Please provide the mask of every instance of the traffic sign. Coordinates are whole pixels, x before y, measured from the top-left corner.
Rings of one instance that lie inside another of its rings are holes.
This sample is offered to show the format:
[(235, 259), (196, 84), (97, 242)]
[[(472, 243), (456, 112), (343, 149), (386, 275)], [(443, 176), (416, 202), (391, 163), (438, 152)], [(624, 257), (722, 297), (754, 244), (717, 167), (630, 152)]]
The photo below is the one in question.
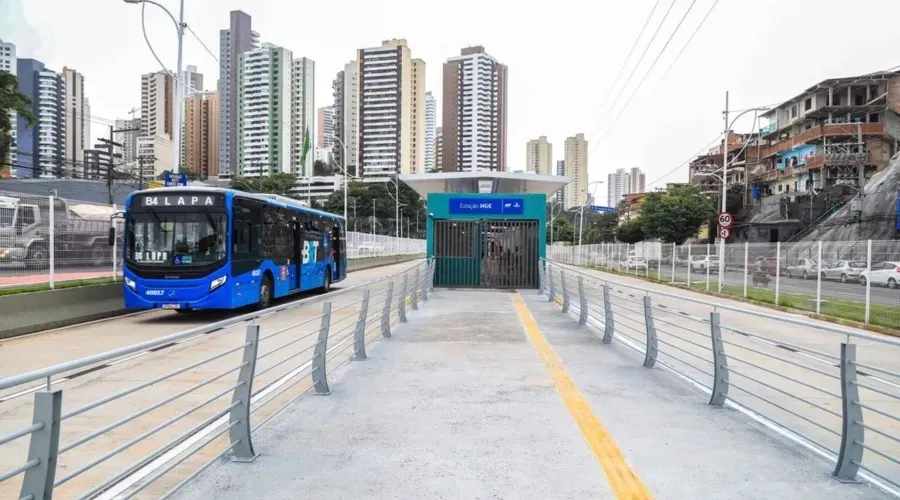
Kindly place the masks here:
[(614, 207), (594, 205), (590, 205), (589, 208), (590, 212), (595, 213), (611, 213), (616, 211)]
[(730, 230), (727, 228), (725, 228), (724, 227), (719, 229), (719, 237), (724, 240), (726, 240), (730, 235)]
[(733, 223), (733, 219), (730, 213), (726, 212), (720, 212), (717, 216), (717, 221), (720, 228), (730, 228)]

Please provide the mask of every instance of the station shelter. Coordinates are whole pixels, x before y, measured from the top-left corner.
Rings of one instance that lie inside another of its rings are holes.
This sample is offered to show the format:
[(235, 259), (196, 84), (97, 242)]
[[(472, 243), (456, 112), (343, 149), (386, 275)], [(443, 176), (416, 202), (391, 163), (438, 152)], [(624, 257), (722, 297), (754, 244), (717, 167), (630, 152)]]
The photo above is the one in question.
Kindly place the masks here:
[(547, 196), (558, 192), (569, 182), (566, 177), (518, 173), (492, 172), (462, 172), (415, 175), (403, 175), (399, 178), (427, 199), (427, 256), (435, 259), (435, 286), (454, 288), (489, 288), (506, 289), (537, 288), (539, 284), (540, 261), (546, 256), (547, 224)]

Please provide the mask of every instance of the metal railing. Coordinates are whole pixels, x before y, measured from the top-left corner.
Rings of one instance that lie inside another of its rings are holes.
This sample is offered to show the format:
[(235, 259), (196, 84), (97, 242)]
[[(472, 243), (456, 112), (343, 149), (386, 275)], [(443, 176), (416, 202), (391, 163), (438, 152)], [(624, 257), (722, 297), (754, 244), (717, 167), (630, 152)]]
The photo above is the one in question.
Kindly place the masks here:
[[(300, 397), (312, 391), (323, 396), (330, 393), (329, 374), (349, 361), (367, 359), (366, 345), (377, 338), (390, 338), (393, 324), (407, 321), (407, 308), (417, 309), (433, 288), (434, 261), (429, 259), (395, 275), (316, 297), (300, 300), (54, 366), (0, 379), (0, 404), (6, 406), (0, 429), (0, 498), (38, 499), (61, 498), (131, 498), (141, 494), (167, 498), (219, 459), (229, 455), (233, 461), (252, 461), (257, 455), (252, 440), (255, 432)], [(79, 372), (97, 375), (78, 384), (64, 383)], [(117, 366), (140, 373), (140, 377), (114, 377)], [(178, 349), (156, 353), (174, 344)]]
[(832, 475), (840, 481), (853, 482), (860, 477), (900, 496), (900, 340), (827, 324), (734, 304), (698, 300), (689, 294), (669, 292), (661, 285), (640, 287), (609, 279), (598, 271), (586, 271), (554, 262), (543, 262), (540, 292), (561, 305), (563, 312), (577, 314), (579, 324), (597, 328), (605, 344), (620, 342), (643, 356), (643, 367), (665, 366), (709, 394), (709, 406), (732, 406), (835, 463)]

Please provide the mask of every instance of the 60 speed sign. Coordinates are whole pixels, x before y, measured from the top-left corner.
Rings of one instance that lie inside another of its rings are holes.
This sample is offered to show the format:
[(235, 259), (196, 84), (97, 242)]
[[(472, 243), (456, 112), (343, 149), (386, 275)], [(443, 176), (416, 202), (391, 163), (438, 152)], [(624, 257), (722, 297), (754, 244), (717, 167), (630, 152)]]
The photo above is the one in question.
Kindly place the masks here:
[(733, 219), (731, 214), (727, 212), (720, 212), (717, 216), (717, 220), (719, 228), (726, 228), (726, 229), (731, 227), (733, 223)]

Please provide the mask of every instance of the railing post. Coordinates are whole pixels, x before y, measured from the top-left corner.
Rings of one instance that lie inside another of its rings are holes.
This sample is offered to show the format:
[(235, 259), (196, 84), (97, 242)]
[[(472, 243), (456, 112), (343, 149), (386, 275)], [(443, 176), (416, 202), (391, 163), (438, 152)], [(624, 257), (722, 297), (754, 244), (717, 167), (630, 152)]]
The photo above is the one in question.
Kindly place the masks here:
[(394, 283), (392, 278), (388, 284), (388, 288), (381, 318), (381, 330), (383, 338), (391, 338), (390, 323), (391, 307), (393, 296)]
[(408, 290), (408, 273), (404, 273), (403, 284), (400, 295), (399, 293), (398, 308), (398, 312), (399, 320), (402, 324), (407, 322), (406, 313), (406, 302)]
[(722, 339), (720, 324), (720, 316), (718, 312), (710, 312), (710, 327), (714, 368), (714, 379), (711, 397), (708, 404), (712, 406), (722, 407), (728, 398), (729, 384), (729, 373), (726, 356)]
[(579, 275), (578, 278), (579, 306), (579, 316), (578, 325), (585, 325), (587, 321), (588, 315), (588, 306), (586, 294), (584, 290), (583, 277)]
[(428, 287), (429, 273), (430, 263), (426, 263), (425, 271), (424, 272), (422, 278), (420, 282), (421, 286), (422, 300), (427, 302), (428, 298)]
[(838, 480), (842, 482), (854, 482), (861, 462), (862, 462), (864, 437), (863, 417), (857, 383), (856, 356), (856, 345), (851, 343), (842, 343), (840, 365), (842, 393), (842, 423), (841, 444), (839, 455), (833, 475)]
[(603, 287), (604, 309), (604, 334), (602, 339), (602, 343), (607, 344), (611, 343), (614, 333), (614, 318), (609, 287), (608, 283), (604, 283)]
[(548, 301), (552, 303), (555, 299), (555, 295), (556, 295), (554, 278), (553, 274), (553, 270), (551, 266), (548, 266), (547, 270), (548, 274), (548, 282), (549, 286), (548, 295)]
[(234, 389), (232, 403), (241, 402), (238, 406), (231, 408), (229, 420), (233, 422), (239, 421), (240, 423), (230, 428), (229, 434), (230, 442), (234, 444), (232, 461), (239, 462), (251, 462), (258, 456), (255, 452), (252, 444), (250, 418), (250, 408), (252, 389), (258, 350), (260, 326), (255, 324), (251, 324), (246, 326), (245, 341), (246, 345), (243, 352), (242, 366), (239, 372), (238, 379), (239, 385)]
[(562, 310), (563, 313), (567, 313), (569, 309), (569, 297), (568, 290), (566, 285), (565, 272), (562, 270), (560, 270), (560, 279), (563, 299)]
[(317, 394), (322, 395), (329, 395), (330, 391), (327, 380), (326, 370), (327, 341), (330, 328), (332, 303), (326, 300), (323, 304), (323, 309), (320, 327), (318, 336), (314, 351), (312, 366), (312, 376), (313, 384)]
[(645, 295), (643, 303), (644, 307), (644, 314), (646, 334), (646, 344), (645, 359), (642, 365), (646, 368), (654, 368), (658, 355), (658, 349), (657, 334), (653, 320), (652, 309), (652, 300), (649, 295)]
[(366, 334), (367, 314), (369, 306), (370, 292), (368, 287), (363, 290), (363, 297), (360, 307), (360, 311), (354, 334), (354, 353), (351, 360), (363, 360), (367, 359), (366, 348)]
[(20, 492), (19, 498), (31, 496), (36, 499), (51, 499), (55, 480), (59, 444), (62, 398), (62, 389), (57, 389), (37, 391), (34, 396), (33, 419), (33, 424), (42, 423), (43, 427), (31, 434), (28, 454), (26, 462), (39, 459), (39, 465), (25, 472)]
[(431, 292), (434, 293), (434, 282), (436, 270), (436, 261), (433, 257), (430, 263), (429, 276), (428, 281), (429, 279), (429, 287)]
[(413, 284), (413, 288), (410, 294), (410, 298), (411, 306), (412, 310), (418, 310), (418, 299), (420, 280), (420, 272), (418, 266), (415, 269)]
[(539, 266), (538, 279), (539, 284), (538, 295), (542, 295), (544, 290), (545, 284), (546, 265), (544, 262), (540, 262)]

